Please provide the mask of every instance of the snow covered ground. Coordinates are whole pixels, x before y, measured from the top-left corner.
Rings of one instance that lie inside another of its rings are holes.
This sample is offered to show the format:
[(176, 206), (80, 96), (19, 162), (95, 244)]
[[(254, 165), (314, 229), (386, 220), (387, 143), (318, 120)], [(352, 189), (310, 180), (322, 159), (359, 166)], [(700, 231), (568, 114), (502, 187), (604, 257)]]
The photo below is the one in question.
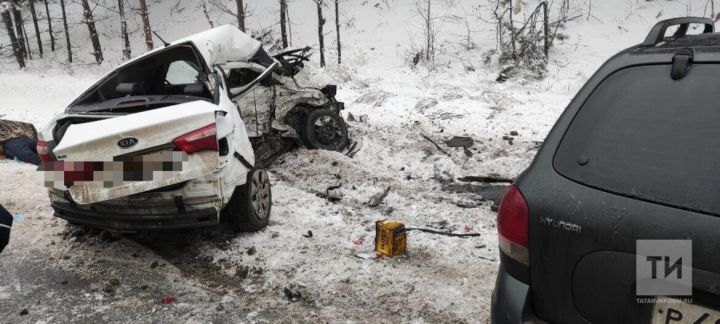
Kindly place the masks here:
[[(342, 15), (348, 22), (344, 66), (329, 65), (325, 70), (311, 65), (306, 72), (340, 83), (339, 97), (357, 121), (349, 123), (351, 136), (363, 147), (354, 158), (331, 152), (300, 149), (282, 156), (271, 168), (274, 204), (270, 226), (257, 234), (236, 234), (223, 227), (199, 230), (115, 235), (73, 226), (53, 218), (42, 183), (42, 175), (29, 166), (0, 160), (0, 203), (14, 213), (24, 214), (26, 221), (15, 225), (11, 244), (0, 260), (0, 297), (0, 313), (6, 320), (26, 322), (104, 321), (179, 322), (339, 322), (487, 322), (498, 257), (494, 213), (478, 193), (457, 190), (459, 177), (477, 175), (517, 176), (531, 161), (538, 145), (576, 91), (603, 61), (619, 50), (640, 42), (657, 19), (704, 12), (700, 1), (649, 1), (621, 0), (595, 1), (589, 16), (586, 3), (576, 5), (582, 17), (561, 30), (570, 37), (554, 46), (545, 80), (512, 80), (501, 84), (494, 81), (500, 66), (483, 63), (482, 51), (493, 46), (492, 26), (474, 17), (476, 50), (458, 49), (455, 45), (464, 26), (444, 23), (447, 66), (431, 71), (422, 66), (411, 68), (405, 62), (417, 19), (413, 1), (346, 2)], [(0, 63), (0, 117), (42, 124), (54, 113), (118, 61), (112, 58), (101, 66), (61, 65), (62, 53), (18, 71), (8, 59)], [(407, 256), (366, 261), (356, 255), (373, 249), (374, 221), (385, 218), (398, 219), (410, 227), (431, 227), (482, 233), (481, 237), (461, 239), (410, 232)], [(159, 9), (151, 14), (166, 38), (173, 39), (207, 27), (203, 15), (183, 10), (165, 20)], [(311, 8), (293, 0), (295, 45), (313, 44), (314, 22)], [(468, 155), (461, 149), (444, 147), (443, 141), (453, 136), (469, 136), (476, 140)], [(444, 1), (447, 14), (472, 13), (472, 1)], [(380, 206), (370, 207), (366, 202), (389, 186), (391, 192)], [(268, 26), (260, 17), (270, 11), (263, 2), (257, 4), (253, 25)], [(336, 185), (340, 201), (333, 203), (317, 195)], [(292, 303), (285, 298), (284, 288), (302, 293), (302, 300)], [(448, 157), (419, 134), (426, 133), (450, 153)], [(166, 306), (158, 303), (163, 296), (175, 296), (176, 302)], [(192, 14), (196, 16), (183, 28), (176, 28)], [(105, 45), (109, 52), (120, 53), (117, 46)]]

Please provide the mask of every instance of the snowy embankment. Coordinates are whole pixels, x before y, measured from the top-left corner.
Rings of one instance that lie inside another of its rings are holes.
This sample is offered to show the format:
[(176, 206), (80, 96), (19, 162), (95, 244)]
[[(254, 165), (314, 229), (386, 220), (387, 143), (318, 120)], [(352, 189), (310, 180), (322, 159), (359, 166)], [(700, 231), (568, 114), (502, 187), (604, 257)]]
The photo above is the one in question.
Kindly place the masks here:
[[(396, 27), (412, 19), (410, 3), (381, 12), (387, 23), (376, 26), (358, 18), (356, 28), (349, 31), (346, 67), (308, 68), (308, 72), (324, 75), (340, 85), (339, 97), (357, 121), (350, 122), (350, 136), (363, 147), (353, 159), (338, 153), (300, 149), (282, 156), (271, 168), (274, 204), (270, 226), (257, 234), (235, 234), (221, 227), (202, 230), (116, 236), (79, 228), (53, 218), (42, 183), (42, 175), (29, 166), (0, 160), (0, 203), (27, 219), (15, 226), (9, 254), (0, 255), (0, 261), (21, 263), (34, 257), (44, 260), (43, 267), (58, 268), (90, 284), (67, 293), (78, 298), (69, 307), (43, 303), (41, 298), (17, 299), (33, 288), (19, 285), (14, 277), (0, 279), (0, 304), (10, 301), (29, 309), (31, 319), (51, 321), (102, 319), (136, 321), (171, 320), (187, 322), (211, 319), (231, 321), (338, 321), (348, 319), (363, 322), (401, 321), (454, 322), (486, 322), (497, 263), (494, 213), (478, 193), (458, 189), (458, 177), (480, 175), (516, 176), (531, 162), (537, 146), (579, 87), (608, 56), (642, 40), (660, 10), (661, 18), (685, 14), (686, 6), (680, 1), (638, 5), (635, 1), (595, 1), (591, 17), (572, 22), (562, 31), (570, 37), (554, 46), (545, 80), (514, 80), (501, 84), (494, 82), (499, 67), (482, 63), (481, 50), (456, 53), (476, 68), (474, 72), (452, 64), (431, 73), (421, 66), (413, 68), (401, 63), (405, 54), (396, 45), (406, 42), (407, 28), (398, 33)], [(5, 118), (28, 121), (40, 126), (111, 66), (107, 64), (99, 68), (74, 68), (73, 74), (30, 67), (27, 71), (0, 72), (0, 114)], [(407, 256), (374, 260), (360, 259), (356, 254), (373, 249), (374, 221), (384, 218), (398, 219), (413, 227), (429, 227), (481, 233), (481, 237), (462, 239), (410, 232)], [(471, 136), (476, 142), (467, 155), (462, 149), (445, 147), (443, 141), (453, 136)], [(388, 197), (377, 207), (367, 206), (370, 197), (390, 187)], [(382, 28), (394, 30), (374, 48), (366, 46)], [(284, 296), (284, 288), (302, 293), (302, 301), (290, 304)], [(164, 295), (176, 296), (178, 302), (164, 307), (156, 302)], [(319, 197), (330, 187), (341, 185), (333, 193), (338, 203)], [(449, 151), (447, 156), (419, 134), (425, 133)], [(375, 9), (357, 4), (357, 12), (370, 15)], [(118, 278), (121, 283), (106, 289), (110, 278)], [(10, 318), (17, 318), (20, 309), (11, 309)], [(300, 38), (310, 40), (312, 32), (303, 32)]]

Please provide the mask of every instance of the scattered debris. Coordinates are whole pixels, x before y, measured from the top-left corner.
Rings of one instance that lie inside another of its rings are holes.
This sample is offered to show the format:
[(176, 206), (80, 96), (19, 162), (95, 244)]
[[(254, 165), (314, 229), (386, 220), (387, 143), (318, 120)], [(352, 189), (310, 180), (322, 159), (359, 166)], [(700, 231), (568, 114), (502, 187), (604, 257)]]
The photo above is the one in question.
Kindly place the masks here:
[(373, 260), (378, 259), (383, 257), (383, 254), (373, 251), (366, 251), (355, 254), (356, 257), (367, 260)]
[(450, 147), (462, 147), (467, 149), (468, 148), (473, 146), (474, 145), (474, 141), (471, 137), (459, 136), (454, 136), (450, 139), (445, 141), (446, 145)]
[(433, 98), (427, 98), (422, 100), (421, 100), (415, 105), (415, 109), (419, 112), (421, 113), (425, 113), (428, 109), (434, 107), (438, 105), (438, 103), (437, 99)]
[(305, 234), (302, 235), (307, 238), (312, 238), (313, 236), (313, 232), (311, 230), (307, 230), (309, 231)]
[(111, 294), (115, 292), (115, 287), (109, 282), (105, 284), (102, 289), (105, 293)]
[(302, 298), (302, 294), (298, 291), (293, 291), (289, 288), (285, 287), (284, 290), (284, 294), (288, 301), (292, 302), (296, 302), (301, 300)]
[(337, 184), (339, 185), (335, 185), (327, 187), (324, 193), (322, 192), (315, 192), (316, 196), (327, 200), (330, 202), (335, 203), (339, 202), (342, 198), (342, 193), (335, 189), (339, 189), (342, 185), (343, 184)]
[(490, 209), (496, 212), (493, 208), (499, 204), (503, 194), (507, 190), (507, 186), (503, 185), (483, 184), (461, 183), (451, 183), (443, 186), (442, 190), (455, 193), (468, 193), (478, 195), (477, 201), (493, 201), (494, 205)]
[(349, 157), (349, 158), (353, 158), (357, 152), (359, 152), (361, 148), (358, 141), (354, 141), (348, 146), (346, 154), (345, 155)]
[(420, 133), (421, 136), (425, 139), (432, 143), (437, 149), (443, 153), (448, 156), (451, 156), (448, 152), (443, 149), (440, 145), (428, 136), (423, 133)]
[(413, 231), (418, 231), (433, 234), (434, 234), (457, 237), (470, 237), (481, 236), (481, 234), (479, 233), (455, 233), (438, 231), (430, 229), (424, 228), (406, 228), (405, 230), (406, 232)]
[(508, 141), (509, 145), (513, 145), (514, 139), (514, 137), (510, 136), (503, 136), (502, 139)]
[(175, 296), (169, 295), (167, 296), (165, 296), (160, 300), (160, 304), (165, 305), (171, 304), (176, 302), (177, 300)]
[(465, 182), (472, 182), (493, 183), (513, 183), (514, 179), (497, 176), (466, 176), (464, 177), (458, 178), (458, 181)]
[(481, 196), (480, 199), (465, 199), (459, 200), (454, 202), (456, 206), (463, 208), (478, 208), (482, 206), (483, 201)]
[[(376, 91), (372, 91), (364, 94), (357, 98), (354, 102), (359, 103), (370, 104), (374, 107), (378, 107), (382, 106), (385, 101), (389, 98), (395, 96), (394, 94), (380, 90)], [(362, 116), (361, 119), (362, 122)]]
[(382, 203), (389, 193), (391, 189), (391, 186), (388, 186), (383, 192), (373, 195), (370, 199), (368, 203), (368, 206), (372, 207), (376, 207), (380, 205)]

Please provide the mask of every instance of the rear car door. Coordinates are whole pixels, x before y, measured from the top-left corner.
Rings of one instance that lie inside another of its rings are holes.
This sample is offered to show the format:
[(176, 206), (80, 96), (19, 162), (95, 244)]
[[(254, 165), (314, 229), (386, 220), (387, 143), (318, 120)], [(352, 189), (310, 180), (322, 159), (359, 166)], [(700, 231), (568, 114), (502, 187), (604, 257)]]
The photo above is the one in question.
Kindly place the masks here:
[(692, 242), (692, 264), (684, 270), (692, 275), (692, 307), (679, 303), (677, 308), (686, 314), (684, 320), (720, 309), (720, 260), (717, 255), (720, 245), (717, 235), (720, 225), (720, 178), (717, 174), (720, 158), (720, 110), (717, 103), (717, 91), (720, 87), (720, 64), (694, 64), (683, 79), (672, 81), (669, 64), (642, 65), (624, 68), (609, 75), (586, 97), (572, 104), (581, 106), (571, 121), (569, 127), (554, 130), (532, 166), (518, 182), (518, 187), (526, 198), (529, 212), (529, 278), (533, 308), (538, 317), (559, 323), (591, 322), (606, 323), (672, 321), (667, 306), (646, 301), (663, 295), (637, 296), (636, 263), (649, 256), (637, 254), (637, 240), (688, 240)]

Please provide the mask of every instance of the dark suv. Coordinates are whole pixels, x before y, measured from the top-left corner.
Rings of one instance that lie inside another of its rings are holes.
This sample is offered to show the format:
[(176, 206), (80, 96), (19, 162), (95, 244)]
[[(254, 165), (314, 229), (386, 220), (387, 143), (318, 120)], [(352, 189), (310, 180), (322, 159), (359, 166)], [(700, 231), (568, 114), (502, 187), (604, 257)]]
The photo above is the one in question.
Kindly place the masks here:
[[(532, 164), (517, 180), (504, 196), (497, 215), (501, 263), (492, 300), (491, 322), (496, 323), (546, 322), (566, 323), (720, 323), (720, 158), (720, 34), (714, 34), (714, 22), (709, 19), (687, 17), (663, 21), (654, 26), (644, 42), (621, 52), (606, 62), (576, 95), (554, 126)], [(692, 264), (678, 267), (669, 259), (657, 264), (657, 270), (684, 270), (685, 275), (692, 274), (691, 294), (680, 296), (658, 294), (638, 295), (637, 263), (651, 257), (640, 252), (637, 240), (691, 240)]]

